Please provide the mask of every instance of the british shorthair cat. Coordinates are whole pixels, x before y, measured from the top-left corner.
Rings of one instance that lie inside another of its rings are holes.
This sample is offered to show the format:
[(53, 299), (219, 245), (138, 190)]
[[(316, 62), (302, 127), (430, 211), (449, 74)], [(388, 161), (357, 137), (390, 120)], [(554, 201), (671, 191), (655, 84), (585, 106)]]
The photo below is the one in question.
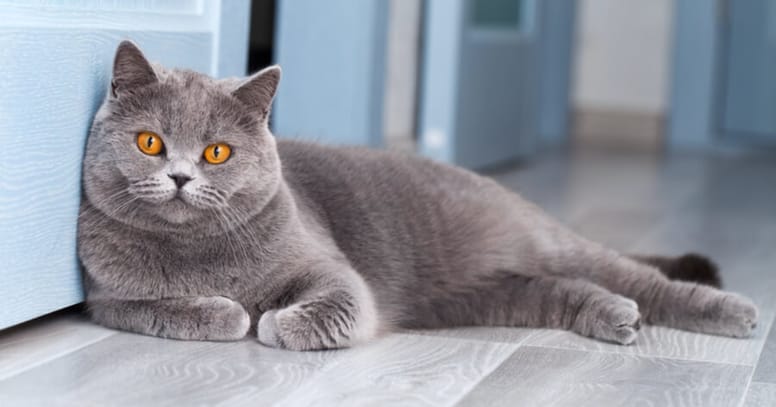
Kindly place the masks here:
[(275, 139), (267, 127), (271, 106), (282, 72), (275, 65), (244, 79), (213, 79), (203, 74), (151, 64), (134, 44), (124, 41), (117, 49), (110, 91), (94, 119), (83, 165), (84, 193), (79, 220), (79, 250), (90, 317), (106, 326), (161, 337), (191, 340), (239, 340), (251, 332), (264, 345), (297, 350), (349, 347), (398, 328), (436, 328), (469, 325), (559, 328), (618, 344), (634, 342), (641, 322), (730, 337), (749, 337), (757, 319), (757, 309), (750, 299), (712, 287), (719, 284), (714, 266), (702, 257), (630, 257), (576, 235), (530, 203), (490, 179), (459, 168), (408, 155), (357, 148), (339, 148)]

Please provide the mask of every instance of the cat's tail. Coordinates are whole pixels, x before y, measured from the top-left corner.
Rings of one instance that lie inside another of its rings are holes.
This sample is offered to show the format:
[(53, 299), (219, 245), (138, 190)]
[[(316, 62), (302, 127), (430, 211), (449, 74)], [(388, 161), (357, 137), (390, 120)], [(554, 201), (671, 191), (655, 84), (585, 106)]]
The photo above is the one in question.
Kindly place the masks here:
[(705, 256), (693, 253), (688, 253), (678, 257), (634, 255), (628, 256), (635, 260), (652, 266), (657, 268), (670, 279), (675, 280), (688, 281), (711, 286), (721, 289), (722, 283), (718, 268), (715, 263)]

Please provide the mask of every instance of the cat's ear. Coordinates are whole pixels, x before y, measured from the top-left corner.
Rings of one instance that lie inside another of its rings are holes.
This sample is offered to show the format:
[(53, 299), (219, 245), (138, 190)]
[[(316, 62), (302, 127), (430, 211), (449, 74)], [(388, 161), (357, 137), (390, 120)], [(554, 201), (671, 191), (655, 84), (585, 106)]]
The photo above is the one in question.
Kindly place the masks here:
[(262, 121), (267, 119), (274, 99), (281, 76), (281, 68), (277, 65), (273, 65), (262, 70), (246, 79), (232, 94), (236, 98), (248, 106), (259, 114)]
[(111, 93), (113, 97), (118, 97), (124, 92), (159, 81), (152, 67), (139, 48), (132, 41), (124, 40), (119, 45), (115, 55), (113, 69), (113, 76), (111, 82)]

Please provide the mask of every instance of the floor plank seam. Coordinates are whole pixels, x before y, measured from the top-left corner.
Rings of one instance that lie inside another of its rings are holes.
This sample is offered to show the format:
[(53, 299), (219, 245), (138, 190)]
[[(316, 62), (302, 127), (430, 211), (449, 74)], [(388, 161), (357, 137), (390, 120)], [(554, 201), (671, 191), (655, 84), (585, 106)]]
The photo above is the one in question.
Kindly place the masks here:
[(111, 332), (95, 340), (86, 341), (78, 346), (59, 353), (54, 354), (49, 357), (31, 363), (14, 372), (10, 372), (0, 377), (0, 381), (4, 381), (19, 375), (27, 371), (55, 361), (60, 358), (73, 353), (81, 351), (90, 346), (112, 337), (118, 334), (118, 332)]
[[(423, 337), (444, 338), (460, 340), (464, 341), (481, 342), (497, 344), (510, 345), (522, 345), (525, 341), (525, 340), (534, 335), (534, 332), (529, 332), (529, 334), (517, 341), (503, 340), (497, 340), (485, 338), (478, 338), (462, 337), (442, 335), (426, 334), (410, 331), (402, 331), (401, 334), (406, 334), (419, 337)], [(519, 327), (515, 327), (515, 329), (526, 329)]]
[[(441, 339), (452, 340), (476, 344), (489, 343), (501, 345), (510, 345), (510, 352), (504, 352), (504, 356), (488, 370), (477, 380), (457, 399), (451, 402), (448, 406), (454, 406), (463, 399), (480, 383), (499, 367), (520, 348), (523, 340), (516, 342), (507, 342), (507, 343), (476, 339), (469, 338), (441, 337), (414, 333), (414, 334), (404, 331), (394, 333), (400, 335), (407, 334), (414, 337), (425, 337), (431, 339)], [(328, 372), (336, 369), (337, 367), (345, 362), (347, 358), (338, 358), (327, 364), (320, 370), (300, 384), (294, 390), (290, 392), (281, 399), (273, 402), (273, 405), (285, 405), (289, 399), (293, 399), (298, 392), (303, 391), (305, 386), (309, 383), (315, 383), (321, 377), (325, 376)]]
[[(425, 336), (436, 337), (453, 338), (459, 340), (491, 343), (506, 344), (516, 344), (522, 346), (538, 347), (542, 348), (590, 352), (609, 354), (621, 354), (642, 357), (656, 358), (680, 361), (693, 362), (703, 362), (731, 366), (736, 366), (756, 368), (756, 364), (724, 362), (697, 358), (685, 357), (674, 357), (650, 353), (638, 353), (624, 352), (616, 350), (594, 349), (583, 349), (558, 345), (548, 345), (535, 343), (531, 344), (526, 342), (545, 330), (533, 330), (528, 335), (517, 342), (475, 338), (461, 338), (453, 336), (440, 336), (423, 334), (410, 331), (403, 331), (402, 334), (407, 334), (421, 337)], [(764, 340), (762, 344), (758, 349), (757, 360), (759, 360), (759, 356), (765, 343)], [(773, 320), (769, 323), (773, 324)]]
[(768, 338), (767, 336), (771, 329), (776, 319), (776, 317), (772, 317), (766, 328), (765, 326), (764, 332), (766, 332), (766, 336), (763, 341), (762, 345), (757, 350), (756, 354), (757, 356), (755, 360), (757, 361), (753, 367), (751, 372), (748, 378), (746, 386), (744, 388), (744, 392), (742, 397), (739, 402), (738, 407), (743, 407), (745, 403), (750, 390), (757, 367), (759, 363), (762, 352)]
[(583, 349), (568, 347), (557, 345), (529, 344), (525, 344), (524, 347), (533, 347), (549, 349), (567, 350), (574, 351), (594, 353), (621, 355), (628, 355), (636, 357), (688, 362), (706, 363), (727, 366), (734, 366), (751, 368), (753, 372), (756, 365), (741, 363), (735, 363), (715, 361), (711, 360), (695, 359), (683, 357), (675, 357), (660, 355), (645, 353), (637, 353), (614, 351), (610, 351), (599, 349)]
[(498, 363), (495, 363), (491, 369), (483, 374), (478, 380), (472, 382), (470, 386), (455, 400), (451, 401), (451, 402), (448, 406), (452, 407), (457, 405), (464, 399), (486, 379), (502, 365), (523, 346), (518, 344), (514, 346), (511, 352), (508, 352), (505, 357), (501, 359)]

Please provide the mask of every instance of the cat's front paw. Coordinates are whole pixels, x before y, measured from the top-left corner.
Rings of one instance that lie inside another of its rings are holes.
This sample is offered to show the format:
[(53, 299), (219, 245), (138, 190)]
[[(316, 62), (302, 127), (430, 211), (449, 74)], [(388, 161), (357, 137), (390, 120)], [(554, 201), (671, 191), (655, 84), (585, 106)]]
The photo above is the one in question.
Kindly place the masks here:
[(617, 295), (610, 295), (593, 302), (590, 316), (594, 319), (590, 323), (592, 326), (592, 336), (596, 338), (621, 344), (625, 346), (634, 342), (640, 329), (641, 321), (641, 316), (636, 302), (628, 298)]
[(250, 317), (241, 304), (225, 297), (219, 296), (214, 296), (210, 297), (202, 297), (195, 300), (196, 307), (200, 310), (199, 323), (202, 331), (199, 339), (221, 341), (239, 340), (246, 335), (250, 327)]
[(283, 309), (266, 311), (261, 317), (257, 325), (257, 335), (259, 342), (267, 346), (278, 348), (301, 351), (341, 348), (348, 345), (350, 338), (348, 328), (344, 325), (338, 325), (339, 328), (329, 326), (326, 321), (331, 322), (331, 318), (323, 313), (314, 311), (310, 307), (304, 308), (298, 305), (293, 305)]
[(304, 331), (306, 327), (300, 325), (307, 323), (303, 320), (295, 316), (292, 310), (285, 309), (283, 310), (271, 310), (263, 313), (257, 325), (257, 336), (260, 343), (267, 346), (275, 348), (294, 350), (307, 350), (320, 349), (323, 347), (313, 345), (310, 337), (306, 338), (300, 336), (299, 333)]

